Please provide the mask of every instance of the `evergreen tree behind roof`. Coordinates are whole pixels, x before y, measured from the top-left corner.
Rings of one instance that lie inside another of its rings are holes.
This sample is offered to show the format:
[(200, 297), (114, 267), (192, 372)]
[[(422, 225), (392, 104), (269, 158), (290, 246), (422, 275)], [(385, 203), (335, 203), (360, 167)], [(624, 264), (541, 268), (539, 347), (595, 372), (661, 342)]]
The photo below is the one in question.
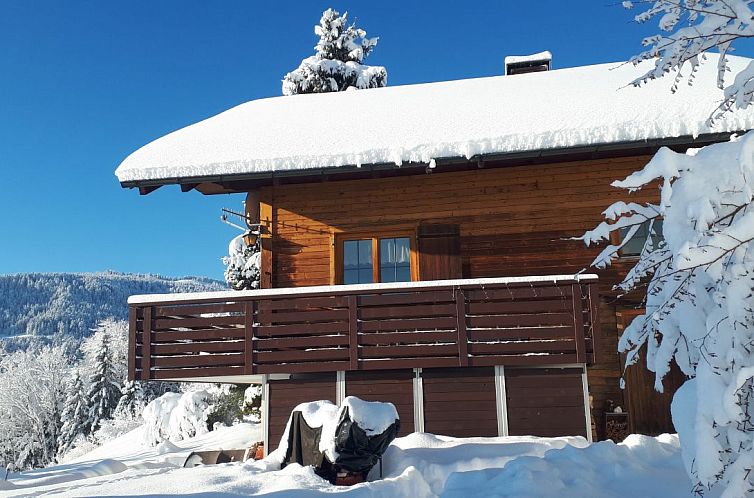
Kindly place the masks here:
[(368, 38), (365, 30), (356, 27), (355, 23), (347, 24), (347, 11), (343, 15), (332, 9), (328, 9), (323, 13), (319, 23), (315, 28), (315, 33), (320, 38), (315, 48), (315, 55), (303, 59), (297, 69), (285, 75), (282, 86), (283, 95), (288, 95), (342, 91), (351, 88), (361, 89), (383, 87), (387, 85), (387, 73), (384, 67), (363, 65), (363, 61), (377, 45), (378, 37)]

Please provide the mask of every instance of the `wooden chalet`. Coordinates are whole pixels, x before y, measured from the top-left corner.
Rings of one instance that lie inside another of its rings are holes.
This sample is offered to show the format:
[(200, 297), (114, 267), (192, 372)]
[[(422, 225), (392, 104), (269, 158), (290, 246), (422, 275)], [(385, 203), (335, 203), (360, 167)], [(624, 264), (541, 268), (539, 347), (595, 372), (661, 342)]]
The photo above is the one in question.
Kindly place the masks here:
[[(402, 434), (423, 431), (454, 436), (524, 435), (605, 437), (605, 411), (617, 404), (629, 413), (630, 430), (652, 434), (672, 430), (668, 401), (683, 375), (666, 380), (666, 394), (654, 393), (652, 374), (639, 365), (626, 372), (627, 390), (621, 390), (622, 362), (617, 350), (618, 336), (642, 304), (636, 296), (620, 297), (612, 290), (636, 256), (628, 246), (614, 266), (595, 275), (584, 271), (602, 247), (586, 247), (574, 238), (601, 221), (601, 210), (626, 195), (609, 184), (642, 167), (661, 145), (681, 150), (710, 143), (752, 127), (752, 114), (739, 114), (710, 128), (705, 122), (718, 97), (711, 62), (700, 70), (695, 86), (672, 95), (663, 81), (648, 89), (622, 88), (638, 70), (613, 64), (451, 82), (328, 94), (281, 97), (251, 102), (157, 140), (127, 158), (116, 172), (122, 185), (146, 194), (166, 184), (207, 194), (245, 193), (248, 223), (261, 239), (261, 290), (132, 297), (129, 301), (130, 338), (129, 371), (131, 378), (243, 383), (262, 382), (266, 447), (276, 446), (291, 409), (300, 402), (321, 399), (337, 402), (350, 395), (395, 403), (400, 415)], [(655, 200), (657, 191), (637, 192), (636, 202)]]

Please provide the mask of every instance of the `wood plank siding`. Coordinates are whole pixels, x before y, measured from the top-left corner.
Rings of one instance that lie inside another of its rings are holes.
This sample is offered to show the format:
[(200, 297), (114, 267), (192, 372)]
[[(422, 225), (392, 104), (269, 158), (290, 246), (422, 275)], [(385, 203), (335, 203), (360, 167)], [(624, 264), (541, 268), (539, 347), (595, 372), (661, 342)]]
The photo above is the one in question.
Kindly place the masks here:
[(394, 404), (399, 416), (401, 425), (398, 437), (407, 435), (414, 432), (413, 370), (403, 369), (405, 370), (392, 370), (373, 372), (367, 372), (351, 371), (346, 373), (346, 396), (355, 396), (367, 401), (373, 401), (390, 402)]
[(505, 375), (508, 421), (509, 435), (516, 436), (525, 435), (546, 436), (579, 435), (587, 437), (586, 431), (582, 377), (581, 369), (543, 369), (505, 368)]
[[(659, 393), (654, 389), (655, 373), (646, 368), (646, 354), (647, 348), (645, 344), (640, 351), (638, 362), (625, 369), (624, 375), (625, 383), (625, 397), (626, 405), (622, 408), (628, 408), (630, 428), (632, 432), (654, 435), (677, 432), (673, 424), (670, 409), (674, 393), (687, 379), (674, 360), (670, 363), (670, 371), (663, 380), (663, 393)], [(643, 314), (644, 310), (637, 310), (632, 309), (618, 311), (618, 329), (621, 333), (638, 314)]]
[(498, 435), (498, 428), (494, 371), (493, 367), (476, 368), (428, 369), (422, 371), (425, 432), (456, 437), (494, 437)]
[(269, 416), (267, 420), (268, 426), (268, 439), (272, 449), (277, 448), (286, 426), (291, 411), (299, 404), (312, 401), (323, 400), (336, 401), (336, 375), (334, 371), (330, 373), (308, 374), (295, 374), (286, 380), (275, 380), (269, 382)]
[[(413, 230), (418, 235), (418, 247), (449, 247), (449, 256), (433, 256), (424, 262), (419, 250), (419, 280), (439, 278), (444, 265), (454, 277), (470, 278), (574, 273), (587, 267), (601, 248), (586, 248), (580, 241), (568, 240), (601, 222), (601, 211), (611, 203), (625, 197), (625, 192), (609, 185), (614, 179), (621, 179), (646, 164), (650, 155), (546, 164), (527, 165), (443, 173), (439, 166), (430, 174), (396, 177), (268, 186), (260, 189), (262, 220), (268, 230), (263, 246), (264, 285), (272, 287), (297, 287), (337, 283), (336, 238), (354, 232), (397, 230)], [(601, 322), (595, 345), (598, 362), (589, 368), (590, 392), (593, 399), (595, 427), (602, 428), (602, 411), (608, 399), (623, 405), (623, 394), (619, 387), (620, 361), (616, 350), (618, 334), (615, 314), (618, 304), (611, 289), (625, 271), (627, 265), (620, 263), (600, 272)], [(454, 257), (456, 241), (423, 239), (422, 227), (428, 225), (451, 227), (458, 232), (459, 257)], [(636, 203), (654, 200), (658, 193), (654, 188), (633, 194)]]

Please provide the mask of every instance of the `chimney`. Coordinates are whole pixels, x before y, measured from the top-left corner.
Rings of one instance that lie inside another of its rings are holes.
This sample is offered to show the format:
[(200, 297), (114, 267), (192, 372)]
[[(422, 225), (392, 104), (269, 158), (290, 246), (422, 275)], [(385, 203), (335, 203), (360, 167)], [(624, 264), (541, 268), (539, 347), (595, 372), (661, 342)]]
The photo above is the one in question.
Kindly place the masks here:
[(514, 75), (535, 72), (547, 71), (551, 69), (552, 54), (548, 51), (544, 51), (536, 54), (521, 56), (507, 56), (504, 61), (505, 67), (505, 75)]

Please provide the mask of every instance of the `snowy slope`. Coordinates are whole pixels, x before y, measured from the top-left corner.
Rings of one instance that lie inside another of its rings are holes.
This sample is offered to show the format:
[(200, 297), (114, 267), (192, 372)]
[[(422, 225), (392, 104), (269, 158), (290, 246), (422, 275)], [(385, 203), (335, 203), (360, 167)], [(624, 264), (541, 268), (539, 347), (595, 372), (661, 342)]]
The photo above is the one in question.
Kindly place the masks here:
[(348, 488), (335, 487), (315, 475), (311, 469), (293, 465), (277, 471), (273, 455), (263, 462), (227, 464), (186, 469), (178, 467), (190, 449), (242, 447), (260, 437), (258, 427), (247, 424), (219, 430), (200, 437), (147, 450), (138, 447), (138, 429), (73, 462), (60, 466), (13, 475), (6, 484), (0, 481), (1, 496), (168, 496), (229, 497), (270, 495), (279, 496), (320, 496), (335, 493), (357, 497), (470, 497), (474, 496), (525, 497), (609, 497), (680, 498), (690, 496), (691, 483), (683, 470), (677, 436), (665, 435), (655, 438), (634, 435), (618, 446), (610, 442), (590, 444), (581, 437), (546, 438), (526, 437), (460, 439), (417, 433), (395, 440), (384, 456), (384, 479), (377, 480), (374, 470), (369, 482)]
[(223, 283), (202, 277), (169, 278), (152, 275), (123, 274), (113, 272), (89, 273), (35, 273), (0, 275), (0, 338), (17, 336), (12, 341), (18, 346), (32, 341), (36, 338), (53, 336), (81, 338), (89, 335), (93, 327), (101, 320), (108, 317), (127, 319), (127, 298), (133, 294), (211, 291), (223, 290), (227, 288)]
[[(729, 114), (711, 129), (706, 122), (723, 97), (716, 85), (716, 54), (710, 54), (709, 60), (698, 69), (693, 86), (681, 85), (676, 93), (671, 95), (672, 78), (653, 81), (640, 88), (626, 86), (653, 64), (647, 61), (638, 68), (629, 64), (614, 63), (555, 70), (545, 72), (343, 92), (270, 98), (247, 102), (211, 118), (162, 137), (134, 152), (115, 171), (120, 182), (143, 180), (254, 173), (382, 163), (428, 162), (432, 159), (613, 143), (752, 129), (754, 125), (754, 109)], [(745, 66), (750, 59), (729, 57), (732, 75)]]

